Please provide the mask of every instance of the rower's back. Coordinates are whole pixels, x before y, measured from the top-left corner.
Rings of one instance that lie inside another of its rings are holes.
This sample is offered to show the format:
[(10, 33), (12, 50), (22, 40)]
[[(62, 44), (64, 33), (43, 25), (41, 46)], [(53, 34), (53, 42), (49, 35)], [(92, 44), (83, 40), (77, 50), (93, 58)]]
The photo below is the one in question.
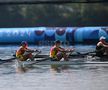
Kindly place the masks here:
[(96, 56), (102, 57), (104, 55), (105, 49), (102, 43), (103, 42), (98, 42), (96, 46)]

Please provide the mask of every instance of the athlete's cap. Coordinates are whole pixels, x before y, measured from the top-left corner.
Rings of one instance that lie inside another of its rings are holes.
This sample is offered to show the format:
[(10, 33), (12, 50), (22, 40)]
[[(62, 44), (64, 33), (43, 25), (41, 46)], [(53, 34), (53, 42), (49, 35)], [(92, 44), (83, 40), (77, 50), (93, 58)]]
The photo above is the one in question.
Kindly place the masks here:
[(105, 40), (106, 38), (107, 37), (101, 36), (99, 40)]
[(21, 45), (27, 45), (29, 44), (25, 41), (23, 41), (22, 40)]
[(55, 43), (56, 44), (57, 43), (61, 43), (61, 41), (60, 40), (56, 40)]

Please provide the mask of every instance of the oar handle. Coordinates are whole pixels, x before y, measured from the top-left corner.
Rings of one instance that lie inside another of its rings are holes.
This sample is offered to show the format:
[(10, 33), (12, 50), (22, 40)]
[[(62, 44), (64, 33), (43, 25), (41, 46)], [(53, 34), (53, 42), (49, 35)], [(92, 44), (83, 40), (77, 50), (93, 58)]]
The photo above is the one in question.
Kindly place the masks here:
[(71, 52), (75, 51), (74, 50), (73, 48), (71, 49), (67, 49), (61, 52), (67, 52), (65, 53)]
[(32, 52), (30, 53), (36, 52), (40, 52), (42, 51), (35, 49), (37, 50), (29, 50), (25, 52)]
[(41, 50), (36, 50), (38, 49), (34, 50), (34, 52), (41, 52)]

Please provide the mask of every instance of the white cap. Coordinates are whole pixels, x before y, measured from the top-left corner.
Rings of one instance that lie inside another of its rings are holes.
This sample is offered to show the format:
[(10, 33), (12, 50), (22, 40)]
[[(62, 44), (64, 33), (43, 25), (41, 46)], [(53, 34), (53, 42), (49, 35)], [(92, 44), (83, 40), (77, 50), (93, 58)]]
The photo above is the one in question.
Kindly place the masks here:
[(104, 39), (105, 41), (106, 37), (102, 36), (101, 36), (99, 40), (103, 40)]

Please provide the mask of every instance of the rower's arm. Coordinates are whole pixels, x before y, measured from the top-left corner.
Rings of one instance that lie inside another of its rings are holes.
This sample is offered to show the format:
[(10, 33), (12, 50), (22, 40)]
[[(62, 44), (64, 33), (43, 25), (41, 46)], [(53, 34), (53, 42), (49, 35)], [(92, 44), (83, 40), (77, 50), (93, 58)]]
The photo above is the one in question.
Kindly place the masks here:
[(101, 46), (106, 47), (108, 48), (108, 45), (105, 44), (101, 42), (100, 41), (97, 45), (97, 46)]
[(108, 45), (103, 44), (104, 47), (108, 48)]
[(33, 50), (28, 48), (25, 50), (28, 52), (40, 52), (42, 51), (35, 49), (37, 50)]
[(60, 53), (61, 52), (65, 51), (65, 49), (60, 47), (59, 48)]
[(61, 52), (65, 52), (74, 51), (73, 47), (72, 49), (65, 49), (60, 47), (59, 49)]
[(103, 43), (106, 45), (108, 45), (108, 43), (106, 42)]
[(34, 52), (34, 50), (28, 48), (27, 47), (26, 52)]

